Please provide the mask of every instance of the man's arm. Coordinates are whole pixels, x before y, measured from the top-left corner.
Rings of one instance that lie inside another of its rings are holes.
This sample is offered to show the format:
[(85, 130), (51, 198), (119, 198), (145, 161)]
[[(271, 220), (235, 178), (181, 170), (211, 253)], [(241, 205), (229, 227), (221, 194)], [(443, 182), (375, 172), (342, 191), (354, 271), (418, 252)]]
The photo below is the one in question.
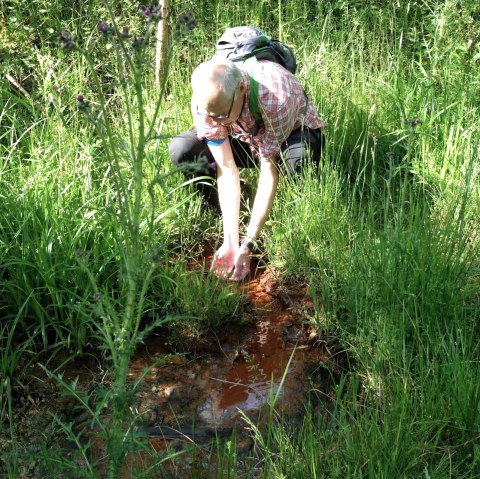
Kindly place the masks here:
[(255, 198), (250, 221), (246, 231), (246, 235), (254, 240), (257, 239), (267, 219), (273, 203), (276, 192), (278, 181), (278, 171), (276, 163), (273, 159), (269, 161), (262, 161), (261, 165), (257, 191)]
[(222, 214), (224, 239), (222, 245), (215, 254), (212, 268), (217, 275), (226, 276), (234, 269), (234, 260), (239, 248), (239, 219), (240, 197), (240, 189), (239, 172), (234, 160), (230, 142), (227, 136), (225, 141), (219, 145), (209, 146), (217, 165), (217, 182), (220, 206)]
[[(274, 200), (278, 182), (278, 171), (275, 160), (263, 161), (261, 163), (259, 179), (251, 217), (246, 233), (247, 237), (253, 240), (257, 239), (267, 219)], [(250, 272), (250, 262), (251, 252), (248, 247), (241, 245), (235, 257), (234, 264), (235, 268), (231, 279), (235, 281), (239, 281), (245, 278)]]
[[(224, 240), (222, 245), (215, 254), (212, 268), (218, 276), (227, 276), (233, 270), (230, 280), (241, 281), (250, 273), (250, 263), (251, 251), (245, 246), (239, 246), (239, 223), (240, 191), (239, 172), (234, 160), (228, 137), (223, 144), (209, 147), (217, 164), (217, 180), (220, 205), (222, 213)], [(278, 170), (274, 159), (261, 162), (259, 179), (251, 217), (245, 235), (253, 240), (257, 239), (266, 222), (275, 197), (278, 181)]]

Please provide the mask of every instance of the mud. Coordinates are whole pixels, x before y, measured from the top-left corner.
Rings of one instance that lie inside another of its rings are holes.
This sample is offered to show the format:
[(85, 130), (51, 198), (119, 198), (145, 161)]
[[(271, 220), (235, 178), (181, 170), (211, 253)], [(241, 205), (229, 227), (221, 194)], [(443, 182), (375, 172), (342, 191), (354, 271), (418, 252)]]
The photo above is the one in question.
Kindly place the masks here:
[[(250, 419), (261, 429), (265, 426), (271, 405), (279, 413), (293, 421), (301, 421), (309, 393), (312, 389), (325, 391), (326, 398), (331, 384), (322, 383), (321, 364), (327, 363), (330, 370), (334, 366), (325, 343), (320, 339), (321, 335), (307, 319), (313, 315), (313, 305), (307, 298), (305, 286), (280, 284), (271, 270), (257, 268), (253, 278), (241, 286), (253, 308), (251, 326), (241, 330), (234, 326), (216, 343), (212, 343), (209, 351), (194, 357), (178, 356), (159, 366), (151, 367), (143, 381), (144, 391), (138, 395), (137, 412), (143, 415), (143, 430), (149, 434), (151, 445), (158, 451), (181, 450), (193, 443), (200, 445), (228, 439), (234, 429), (237, 439), (237, 448), (240, 455), (247, 453), (254, 443), (246, 430), (246, 418)], [(131, 364), (130, 379), (136, 379), (151, 365), (162, 360), (167, 351), (161, 336), (152, 336), (136, 354)], [(182, 466), (170, 464), (170, 470), (177, 470), (172, 477), (195, 477), (191, 468), (203, 464), (204, 471), (212, 468), (212, 459), (208, 447), (196, 450), (197, 457), (193, 458), (187, 454), (182, 457), (188, 462)], [(144, 463), (145, 455), (130, 458), (130, 463)], [(124, 478), (133, 477), (125, 470)]]
[[(248, 451), (253, 442), (246, 431), (246, 417), (261, 428), (268, 416), (269, 406), (275, 404), (275, 410), (294, 421), (301, 419), (309, 393), (313, 388), (327, 397), (331, 386), (321, 371), (335, 371), (336, 363), (321, 335), (307, 319), (313, 316), (313, 304), (307, 299), (306, 288), (296, 284), (285, 285), (278, 281), (272, 270), (257, 268), (252, 278), (240, 286), (252, 305), (249, 326), (232, 326), (208, 348), (194, 354), (171, 356), (162, 334), (149, 336), (142, 347), (135, 354), (130, 367), (129, 379), (136, 380), (143, 375), (141, 392), (137, 395), (134, 412), (140, 416), (142, 430), (149, 435), (151, 446), (156, 450), (181, 450), (193, 444), (207, 444), (217, 440), (228, 439), (234, 429), (238, 440), (237, 444), (240, 452)], [(80, 373), (89, 378), (84, 381), (86, 389), (108, 380), (89, 370)], [(148, 464), (148, 457), (142, 454), (128, 457), (129, 465)], [(67, 382), (80, 372), (75, 369), (66, 372), (64, 377)], [(187, 467), (192, 468), (197, 459), (187, 454)], [(67, 411), (71, 406), (70, 401), (56, 406)], [(97, 454), (102, 454), (102, 445), (95, 438)], [(133, 477), (126, 468), (122, 478)], [(178, 477), (188, 477), (183, 470)], [(93, 431), (87, 432), (91, 439)]]
[[(207, 430), (228, 429), (240, 424), (243, 415), (258, 419), (262, 409), (274, 400), (276, 407), (294, 414), (302, 409), (310, 383), (309, 372), (328, 359), (326, 350), (321, 347), (317, 332), (312, 324), (303, 324), (299, 317), (299, 308), (307, 308), (311, 306), (292, 300), (292, 296), (281, 295), (267, 280), (269, 273), (259, 269), (254, 278), (241, 287), (253, 305), (254, 324), (245, 335), (234, 330), (216, 345), (212, 345), (210, 352), (194, 359), (183, 356), (172, 359), (165, 365), (151, 368), (144, 381), (145, 391), (139, 396), (138, 411), (144, 415), (146, 427), (159, 425), (186, 428), (195, 423), (199, 429)], [(151, 337), (133, 359), (130, 374), (131, 380), (139, 377), (149, 365), (161, 360), (165, 353), (165, 346), (160, 338)], [(298, 298), (306, 298), (303, 291), (295, 291)]]

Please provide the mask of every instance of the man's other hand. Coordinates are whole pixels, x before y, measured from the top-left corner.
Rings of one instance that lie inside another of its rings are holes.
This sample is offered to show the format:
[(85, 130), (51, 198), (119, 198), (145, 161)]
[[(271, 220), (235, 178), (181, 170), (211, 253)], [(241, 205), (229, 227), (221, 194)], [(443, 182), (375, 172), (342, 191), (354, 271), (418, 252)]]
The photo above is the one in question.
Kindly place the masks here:
[(242, 245), (238, 250), (235, 256), (234, 261), (234, 268), (232, 276), (230, 278), (231, 281), (240, 281), (246, 278), (250, 272), (251, 254), (250, 250), (246, 247)]

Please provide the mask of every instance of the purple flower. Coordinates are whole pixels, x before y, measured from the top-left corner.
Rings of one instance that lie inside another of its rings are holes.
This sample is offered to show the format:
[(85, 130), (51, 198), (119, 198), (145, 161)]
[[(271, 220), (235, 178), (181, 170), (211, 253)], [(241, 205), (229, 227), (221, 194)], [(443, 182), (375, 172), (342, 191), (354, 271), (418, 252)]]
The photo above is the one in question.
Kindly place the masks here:
[(129, 38), (132, 36), (129, 33), (129, 28), (128, 26), (124, 26), (120, 35), (124, 38)]
[(78, 106), (79, 110), (84, 110), (88, 108), (89, 107), (89, 103), (84, 99), (84, 95), (80, 94), (77, 96)]
[(187, 30), (191, 30), (195, 28), (197, 25), (197, 23), (193, 16), (193, 13), (190, 11), (179, 16), (179, 23), (184, 25)]
[(149, 20), (156, 21), (160, 20), (162, 17), (162, 8), (158, 5), (153, 5), (153, 4), (148, 6), (142, 5), (140, 7), (145, 17), (147, 17)]
[(138, 50), (143, 46), (144, 42), (144, 38), (142, 37), (140, 37), (134, 36), (131, 43), (133, 48), (136, 50)]
[(152, 11), (151, 7), (143, 5), (141, 5), (140, 8), (145, 16), (146, 17), (150, 17), (152, 13)]
[(421, 120), (417, 118), (413, 118), (409, 119), (410, 118), (404, 118), (404, 123), (410, 126), (414, 129), (421, 123)]
[(106, 36), (110, 35), (114, 33), (114, 28), (104, 21), (100, 21), (97, 26), (97, 28), (98, 32)]
[(60, 43), (60, 48), (63, 49), (68, 50), (76, 48), (76, 36), (71, 34), (71, 33), (66, 30), (63, 30), (61, 34), (57, 37)]

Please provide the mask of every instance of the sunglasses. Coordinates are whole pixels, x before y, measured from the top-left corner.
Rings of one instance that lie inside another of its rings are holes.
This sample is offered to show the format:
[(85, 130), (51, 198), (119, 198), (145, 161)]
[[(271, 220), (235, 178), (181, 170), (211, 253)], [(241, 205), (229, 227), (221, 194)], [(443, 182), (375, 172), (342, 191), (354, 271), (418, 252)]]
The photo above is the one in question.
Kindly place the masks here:
[(223, 121), (229, 119), (234, 103), (236, 96), (236, 90), (235, 90), (230, 106), (229, 110), (228, 110), (227, 114), (213, 115), (206, 115), (203, 113), (199, 112), (198, 108), (198, 104), (197, 107), (197, 112), (196, 110), (197, 115), (207, 116), (207, 117), (212, 119), (215, 121)]

